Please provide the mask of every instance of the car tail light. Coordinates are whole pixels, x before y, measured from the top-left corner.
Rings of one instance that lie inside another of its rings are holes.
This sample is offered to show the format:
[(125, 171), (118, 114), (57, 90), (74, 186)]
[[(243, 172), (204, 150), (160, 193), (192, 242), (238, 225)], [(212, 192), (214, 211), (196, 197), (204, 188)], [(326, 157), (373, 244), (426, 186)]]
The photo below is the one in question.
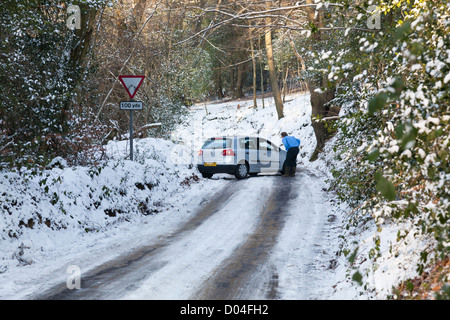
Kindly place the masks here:
[(203, 151), (201, 148), (198, 152), (198, 156), (202, 156), (203, 155)]
[(225, 156), (235, 156), (235, 154), (232, 149), (225, 149), (222, 151), (222, 155)]

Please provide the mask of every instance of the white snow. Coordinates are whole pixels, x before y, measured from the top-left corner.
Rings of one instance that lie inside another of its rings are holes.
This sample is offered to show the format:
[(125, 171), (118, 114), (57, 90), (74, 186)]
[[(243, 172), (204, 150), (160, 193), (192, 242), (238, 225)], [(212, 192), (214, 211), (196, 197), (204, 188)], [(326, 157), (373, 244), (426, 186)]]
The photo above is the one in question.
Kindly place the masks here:
[[(82, 274), (110, 260), (171, 233), (195, 214), (196, 208), (212, 194), (231, 181), (233, 176), (218, 175), (211, 179), (196, 179), (195, 157), (205, 138), (220, 135), (260, 135), (281, 146), (280, 132), (284, 131), (301, 139), (302, 148), (298, 158), (299, 165), (306, 169), (312, 178), (308, 185), (297, 185), (298, 195), (295, 201), (308, 204), (311, 214), (300, 212), (293, 205), (269, 262), (278, 271), (280, 299), (353, 299), (386, 298), (392, 286), (401, 278), (407, 276), (413, 264), (407, 248), (399, 254), (397, 260), (386, 258), (380, 259), (377, 271), (367, 277), (376, 292), (370, 295), (350, 280), (351, 276), (344, 255), (336, 255), (341, 243), (340, 236), (345, 236), (348, 243), (372, 237), (377, 227), (374, 222), (359, 234), (351, 234), (344, 226), (348, 218), (345, 206), (332, 206), (333, 194), (322, 191), (327, 187), (327, 164), (331, 161), (331, 151), (312, 164), (308, 160), (314, 150), (316, 142), (311, 124), (311, 108), (308, 94), (295, 93), (288, 96), (285, 105), (285, 117), (278, 120), (272, 98), (266, 98), (264, 110), (260, 98), (257, 109), (251, 108), (253, 100), (214, 103), (206, 105), (207, 115), (203, 104), (192, 108), (189, 118), (174, 132), (172, 141), (151, 138), (135, 140), (135, 161), (124, 160), (128, 154), (128, 141), (110, 142), (107, 148), (108, 161), (100, 170), (83, 167), (68, 167), (61, 158), (54, 161), (54, 167), (39, 175), (2, 172), (0, 178), (0, 299), (27, 299), (68, 279), (68, 266), (77, 265)], [(193, 292), (195, 284), (205, 279), (210, 271), (230, 255), (254, 228), (259, 211), (245, 212), (239, 209), (247, 202), (256, 208), (264, 204), (258, 199), (271, 188), (273, 177), (268, 176), (260, 179), (241, 180), (243, 192), (235, 194), (233, 199), (218, 212), (180, 241), (168, 247), (161, 263), (170, 256), (178, 257), (178, 263), (172, 263), (156, 272), (143, 282), (141, 287), (129, 292), (123, 299), (188, 299)], [(198, 246), (197, 238), (221, 234), (221, 241), (206, 241), (207, 245)], [(318, 212), (325, 212), (330, 217), (329, 224), (322, 225)], [(385, 232), (395, 237), (397, 229), (388, 226)], [(392, 244), (383, 242), (381, 250), (387, 252)], [(368, 240), (367, 247), (359, 250), (369, 250), (372, 243)], [(304, 225), (311, 226), (306, 231)]]
[[(252, 181), (251, 179), (244, 181), (242, 189), (231, 197), (225, 207), (208, 219), (186, 237), (172, 245), (168, 247), (161, 258), (161, 263), (167, 263), (168, 265), (154, 273), (147, 279), (141, 287), (127, 295), (123, 299), (189, 299), (196, 288), (190, 285), (200, 283), (217, 267), (228, 257), (232, 255), (233, 251), (247, 238), (258, 222), (258, 215), (264, 203), (260, 199), (269, 193), (271, 185), (271, 178), (264, 178), (264, 183)], [(247, 206), (256, 210), (244, 213), (242, 206), (243, 202)], [(169, 261), (175, 257), (177, 261)]]

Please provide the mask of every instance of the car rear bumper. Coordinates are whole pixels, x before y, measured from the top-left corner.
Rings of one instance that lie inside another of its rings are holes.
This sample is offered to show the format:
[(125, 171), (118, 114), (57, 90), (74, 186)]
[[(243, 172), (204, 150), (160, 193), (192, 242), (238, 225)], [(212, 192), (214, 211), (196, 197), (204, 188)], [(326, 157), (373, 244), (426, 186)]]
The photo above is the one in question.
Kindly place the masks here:
[(236, 170), (236, 165), (223, 165), (219, 164), (215, 166), (207, 166), (200, 164), (197, 165), (198, 170), (202, 173), (221, 173), (234, 174)]

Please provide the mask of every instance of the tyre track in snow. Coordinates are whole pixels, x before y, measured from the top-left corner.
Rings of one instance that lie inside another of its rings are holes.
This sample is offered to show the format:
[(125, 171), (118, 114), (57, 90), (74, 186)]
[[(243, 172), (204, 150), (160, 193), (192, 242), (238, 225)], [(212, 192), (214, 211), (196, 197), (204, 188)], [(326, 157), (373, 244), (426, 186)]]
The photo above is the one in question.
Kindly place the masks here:
[[(260, 208), (264, 203), (261, 198), (268, 194), (272, 181), (272, 177), (257, 177), (239, 181), (235, 180), (227, 181), (224, 187), (216, 193), (208, 196), (210, 200), (200, 206), (196, 215), (171, 234), (156, 239), (150, 239), (153, 243), (113, 260), (103, 264), (81, 275), (81, 288), (69, 290), (66, 283), (54, 287), (39, 295), (36, 299), (56, 300), (97, 299), (186, 299), (191, 293), (191, 288), (198, 287), (210, 271), (231, 255), (239, 244), (252, 230), (259, 214)], [(250, 204), (252, 212), (241, 216), (242, 204)], [(267, 179), (264, 183), (261, 179)]]
[(333, 257), (333, 249), (337, 235), (332, 232), (332, 224), (329, 220), (330, 214), (328, 201), (323, 182), (325, 178), (310, 170), (300, 167), (295, 178), (274, 177), (275, 183), (260, 216), (260, 220), (258, 225), (245, 243), (210, 276), (203, 286), (191, 299), (231, 300), (296, 299), (320, 299), (331, 290), (328, 280), (333, 277), (332, 270), (326, 270), (326, 265)]
[(335, 197), (327, 192), (326, 175), (322, 172), (305, 168), (300, 168), (296, 178), (293, 182), (293, 186), (296, 196), (291, 203), (284, 229), (280, 233), (277, 243), (267, 263), (274, 271), (277, 281), (277, 290), (273, 298), (283, 300), (326, 299), (330, 298), (334, 292), (335, 276), (334, 268), (336, 261), (336, 254), (339, 250), (339, 239), (341, 223), (335, 221), (339, 218), (334, 215), (330, 200)]
[(306, 255), (296, 255), (295, 262), (301, 270), (298, 279), (286, 278), (283, 268), (290, 268), (292, 252), (278, 254), (280, 237), (289, 227), (292, 206), (308, 215), (318, 213), (319, 209), (312, 205), (303, 205), (309, 200), (304, 197), (313, 197), (312, 189), (308, 184), (311, 179), (322, 180), (308, 172), (301, 172), (294, 178), (285, 178), (277, 176), (258, 176), (243, 180), (228, 180), (222, 189), (208, 197), (210, 201), (203, 203), (199, 209), (197, 214), (169, 235), (149, 240), (153, 243), (118, 258), (81, 275), (81, 289), (68, 290), (65, 283), (51, 289), (38, 296), (37, 299), (245, 299), (277, 299), (283, 296), (286, 286), (286, 280), (300, 280), (296, 290), (307, 287), (302, 296), (307, 297), (313, 280), (309, 274), (312, 263), (308, 247), (321, 240), (316, 237), (318, 231), (314, 226), (321, 223), (322, 218), (313, 222), (306, 216), (298, 233), (310, 234), (300, 246), (305, 247)]
[(261, 176), (239, 181), (234, 185), (240, 189), (233, 194), (225, 205), (213, 215), (201, 223), (196, 229), (180, 238), (160, 254), (159, 259), (163, 261), (169, 261), (165, 267), (158, 270), (145, 280), (138, 289), (125, 296), (124, 299), (189, 299), (207, 279), (211, 273), (221, 265), (230, 257), (234, 255), (236, 251), (254, 231), (258, 223), (260, 213), (265, 203), (265, 199), (270, 192), (274, 178)]
[[(103, 264), (86, 273), (81, 275), (81, 289), (68, 289), (66, 283), (54, 287), (38, 295), (35, 299), (54, 300), (95, 299), (104, 299), (117, 297), (136, 288), (140, 282), (144, 280), (147, 274), (164, 267), (164, 263), (154, 263), (152, 258), (162, 250), (173, 242), (177, 237), (181, 237), (198, 227), (204, 220), (213, 215), (221, 209), (239, 189), (238, 181), (230, 180), (222, 189), (215, 193), (213, 199), (203, 204), (199, 212), (179, 228), (171, 234), (148, 246), (142, 247), (124, 256), (121, 256), (114, 260)], [(123, 287), (124, 282), (129, 284)], [(146, 270), (145, 274), (141, 271)]]
[[(219, 300), (242, 299), (272, 299), (276, 298), (278, 277), (274, 268), (266, 264), (272, 250), (276, 244), (278, 236), (284, 227), (287, 213), (290, 209), (289, 202), (296, 197), (296, 193), (293, 189), (294, 179), (281, 177), (272, 177), (276, 180), (259, 218), (259, 224), (247, 240), (226, 262), (222, 264), (197, 293), (190, 298), (195, 299), (210, 299)], [(249, 211), (254, 208), (248, 208)]]

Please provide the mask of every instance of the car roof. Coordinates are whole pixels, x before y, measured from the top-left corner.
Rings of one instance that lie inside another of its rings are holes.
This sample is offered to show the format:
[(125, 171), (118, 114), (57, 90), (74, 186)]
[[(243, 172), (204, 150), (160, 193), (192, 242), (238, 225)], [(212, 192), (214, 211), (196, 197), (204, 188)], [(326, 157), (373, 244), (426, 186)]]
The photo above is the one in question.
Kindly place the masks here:
[(217, 135), (217, 136), (210, 137), (206, 140), (215, 139), (223, 139), (224, 137), (227, 138), (258, 138), (262, 139), (267, 140), (269, 139), (260, 136), (256, 136), (238, 135), (232, 135), (234, 136), (229, 135), (225, 135), (221, 136)]

